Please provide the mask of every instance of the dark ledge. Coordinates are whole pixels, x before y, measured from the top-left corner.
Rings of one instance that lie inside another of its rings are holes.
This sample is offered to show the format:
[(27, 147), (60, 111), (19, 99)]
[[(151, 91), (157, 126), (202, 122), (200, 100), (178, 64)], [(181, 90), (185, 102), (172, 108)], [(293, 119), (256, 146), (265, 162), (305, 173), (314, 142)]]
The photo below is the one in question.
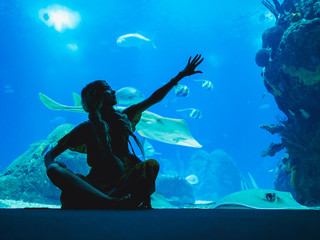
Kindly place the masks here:
[(235, 209), (213, 209), (209, 210), (193, 209), (165, 209), (121, 211), (101, 210), (70, 210), (48, 209), (0, 209), (0, 233), (1, 239), (80, 239), (175, 239), (238, 239), (320, 239), (320, 210), (257, 210)]

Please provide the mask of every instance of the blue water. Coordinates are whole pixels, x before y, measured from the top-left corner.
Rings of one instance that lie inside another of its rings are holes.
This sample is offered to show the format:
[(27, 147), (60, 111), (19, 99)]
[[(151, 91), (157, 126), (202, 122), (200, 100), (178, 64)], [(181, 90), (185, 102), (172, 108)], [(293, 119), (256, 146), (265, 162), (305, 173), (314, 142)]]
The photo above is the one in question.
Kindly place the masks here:
[[(0, 0), (0, 79), (1, 115), (0, 119), (1, 133), (0, 170), (4, 169), (16, 158), (25, 152), (33, 142), (44, 139), (54, 128), (57, 117), (75, 125), (87, 119), (85, 114), (49, 110), (39, 100), (38, 93), (42, 92), (57, 101), (67, 105), (73, 105), (72, 92), (80, 93), (85, 84), (97, 79), (106, 79), (115, 90), (128, 86), (136, 87), (148, 96), (183, 69), (189, 57), (201, 52), (205, 59), (199, 67), (203, 74), (185, 78), (181, 83), (189, 87), (191, 94), (186, 98), (176, 98), (173, 89), (162, 102), (154, 106), (149, 110), (164, 116), (174, 118), (184, 118), (196, 140), (202, 144), (204, 150), (211, 152), (216, 149), (223, 149), (232, 157), (244, 175), (250, 171), (260, 188), (273, 188), (273, 170), (281, 156), (261, 158), (261, 152), (267, 148), (271, 142), (279, 142), (278, 138), (259, 128), (260, 124), (277, 122), (282, 116), (272, 96), (267, 92), (260, 74), (262, 70), (254, 63), (255, 54), (261, 47), (261, 34), (265, 29), (274, 25), (274, 20), (262, 16), (269, 14), (267, 10), (258, 0), (239, 0), (222, 1), (206, 0), (136, 0), (95, 0), (91, 1), (77, 0), (60, 1), (30, 0)], [(59, 4), (79, 13), (81, 20), (75, 28), (59, 32), (45, 24), (39, 17), (39, 10), (47, 7), (53, 4)], [(189, 159), (198, 149), (172, 145), (150, 140), (150, 142), (163, 157), (173, 158), (179, 150), (182, 159)], [(148, 46), (120, 48), (116, 43), (118, 37), (128, 33), (139, 33), (153, 40), (156, 48)], [(176, 110), (185, 108), (199, 108), (204, 116), (200, 119), (191, 119)], [(214, 83), (214, 91), (205, 91), (195, 79), (207, 79)], [(76, 44), (79, 49), (75, 51), (67, 47), (67, 44)], [(267, 108), (261, 108), (266, 103)]]

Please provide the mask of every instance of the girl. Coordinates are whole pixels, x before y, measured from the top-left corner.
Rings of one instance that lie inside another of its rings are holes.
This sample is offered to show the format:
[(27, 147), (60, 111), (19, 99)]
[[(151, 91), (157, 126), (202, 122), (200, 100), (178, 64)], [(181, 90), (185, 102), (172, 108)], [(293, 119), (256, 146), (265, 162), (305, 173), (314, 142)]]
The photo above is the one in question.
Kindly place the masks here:
[[(87, 85), (81, 92), (82, 106), (89, 115), (89, 120), (77, 126), (68, 134), (58, 141), (57, 145), (47, 152), (44, 159), (48, 177), (62, 191), (60, 200), (63, 209), (120, 209), (151, 208), (150, 196), (155, 190), (155, 182), (159, 168), (158, 162), (153, 159), (142, 161), (136, 157), (129, 140), (129, 136), (133, 137), (142, 151), (142, 146), (133, 133), (143, 111), (162, 100), (173, 87), (183, 78), (201, 72), (194, 69), (204, 60), (197, 54), (193, 59), (189, 58), (187, 66), (174, 78), (168, 83), (153, 93), (148, 99), (127, 108), (121, 112), (113, 108), (116, 103), (115, 93), (105, 81), (101, 80), (95, 81)], [(53, 160), (67, 149), (87, 154), (87, 162), (91, 169), (87, 176), (76, 174), (67, 169), (65, 165)], [(130, 144), (133, 154), (129, 149)]]

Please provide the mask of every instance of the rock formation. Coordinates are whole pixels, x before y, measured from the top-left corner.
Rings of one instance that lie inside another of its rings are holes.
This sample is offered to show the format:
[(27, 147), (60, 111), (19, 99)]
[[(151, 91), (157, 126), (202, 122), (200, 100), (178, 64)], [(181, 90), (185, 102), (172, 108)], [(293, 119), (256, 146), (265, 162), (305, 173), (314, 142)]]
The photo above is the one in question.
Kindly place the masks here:
[[(283, 163), (287, 172), (292, 177), (290, 181), (296, 192), (296, 198), (299, 203), (307, 205), (320, 205), (320, 199), (320, 80), (320, 0), (284, 0), (281, 5), (277, 0), (273, 0), (273, 5), (268, 0), (264, 0), (263, 3), (276, 17), (276, 21), (275, 26), (265, 31), (262, 36), (263, 44), (256, 57), (257, 64), (264, 67), (262, 73), (263, 80), (266, 88), (274, 97), (280, 110), (286, 115), (286, 119), (275, 125), (268, 125), (271, 127), (263, 127), (271, 133), (279, 134), (281, 138), (281, 143), (273, 144), (273, 146), (281, 146), (285, 148), (288, 155), (289, 155)], [(265, 61), (267, 52), (269, 55), (269, 61)], [(270, 153), (275, 154), (274, 147)]]

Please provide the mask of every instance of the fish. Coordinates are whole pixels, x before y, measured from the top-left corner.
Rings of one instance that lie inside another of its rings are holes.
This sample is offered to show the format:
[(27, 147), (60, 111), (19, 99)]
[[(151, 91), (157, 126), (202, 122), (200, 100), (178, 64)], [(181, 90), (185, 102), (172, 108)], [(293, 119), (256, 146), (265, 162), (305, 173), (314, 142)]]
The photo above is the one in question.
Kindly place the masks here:
[(155, 155), (161, 155), (161, 153), (157, 153), (155, 150), (155, 149), (147, 139), (145, 139), (143, 143), (143, 150), (144, 148), (145, 157), (149, 157), (149, 158)]
[(263, 93), (262, 98), (264, 99), (266, 97), (267, 93)]
[[(164, 117), (149, 111), (144, 111), (139, 122), (136, 126), (136, 130), (140, 136), (162, 142), (170, 144), (191, 147), (197, 148), (201, 148), (203, 146), (195, 140), (191, 134), (186, 123), (184, 119), (176, 119)], [(82, 107), (83, 106), (70, 106), (61, 104), (55, 101), (44, 94), (40, 92), (39, 95), (40, 101), (48, 108), (52, 110), (59, 110), (71, 112), (82, 113), (86, 113)], [(121, 111), (122, 111), (127, 107), (120, 106), (116, 107)]]
[(264, 105), (260, 105), (259, 108), (260, 110), (265, 109), (269, 109), (270, 107), (270, 105), (268, 104), (262, 104)]
[(202, 118), (202, 114), (200, 110), (198, 109), (193, 109), (190, 114), (190, 118), (197, 119), (198, 119)]
[(66, 45), (68, 46), (67, 47), (71, 50), (73, 51), (77, 51), (78, 49), (78, 45), (75, 43), (70, 43)]
[(47, 152), (53, 148), (54, 147), (50, 144), (48, 144), (42, 143), (39, 147), (39, 151), (41, 152), (41, 156), (44, 156)]
[(309, 112), (308, 114), (304, 109), (299, 109), (302, 115), (305, 119), (308, 119), (310, 116)]
[(13, 88), (11, 88), (13, 87), (9, 85), (5, 85), (3, 86), (4, 90), (4, 93), (10, 93), (8, 94), (13, 93), (15, 92)]
[(207, 90), (209, 91), (213, 90), (214, 87), (212, 82), (208, 80), (202, 79), (198, 79), (200, 80), (193, 80), (197, 82), (202, 82), (202, 87)]
[(199, 183), (199, 180), (197, 176), (193, 174), (190, 175), (185, 178), (191, 185), (193, 185)]
[(195, 108), (186, 108), (188, 109), (184, 109), (176, 110), (177, 112), (190, 111), (189, 117), (193, 119), (198, 119), (202, 118), (202, 114), (200, 110)]
[(126, 34), (119, 37), (118, 38), (116, 42), (119, 47), (136, 47), (140, 48), (145, 45), (152, 45), (153, 48), (156, 48), (155, 44), (148, 38), (140, 34), (136, 33), (129, 33), (131, 34)]
[(179, 97), (188, 97), (190, 95), (190, 91), (188, 87), (189, 86), (183, 85), (178, 85), (175, 89), (175, 95)]
[(131, 87), (125, 87), (116, 91), (115, 96), (116, 94), (117, 103), (123, 105), (130, 105), (138, 103), (144, 100), (145, 98), (144, 94), (142, 92), (135, 88)]

